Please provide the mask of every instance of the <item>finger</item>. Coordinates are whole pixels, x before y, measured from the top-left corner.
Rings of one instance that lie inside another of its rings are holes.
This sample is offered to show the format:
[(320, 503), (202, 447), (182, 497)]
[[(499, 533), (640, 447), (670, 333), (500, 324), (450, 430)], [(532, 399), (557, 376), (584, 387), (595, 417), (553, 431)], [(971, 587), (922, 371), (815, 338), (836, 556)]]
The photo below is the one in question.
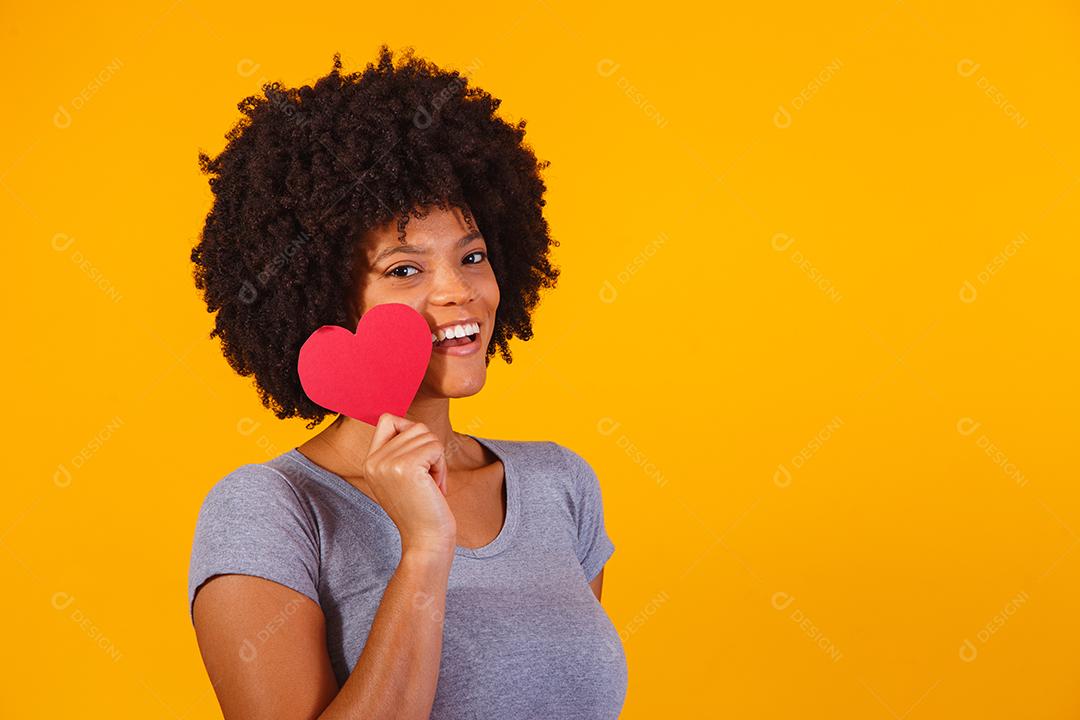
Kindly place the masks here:
[(437, 456), (429, 471), (435, 481), (445, 496), (447, 487), (448, 475), (448, 470), (445, 455), (445, 449), (438, 443)]
[(438, 478), (437, 482), (444, 497), (448, 494), (448, 469), (446, 463), (445, 454), (440, 454), (439, 458), (435, 466), (435, 472), (432, 476)]
[(388, 413), (383, 413), (378, 419), (375, 431), (372, 437), (368, 452), (369, 455), (378, 450), (397, 434), (406, 429), (414, 423), (405, 418)]
[(445, 459), (445, 452), (441, 442), (431, 434), (425, 434), (415, 439), (401, 452), (408, 453), (426, 471), (437, 485), (443, 484), (447, 473), (447, 467)]
[(445, 450), (439, 440), (435, 439), (416, 449), (426, 467), (427, 471), (438, 488), (443, 491), (445, 487), (447, 474), (445, 458)]
[(420, 423), (414, 423), (397, 434), (385, 443), (381, 449), (383, 454), (387, 456), (397, 456), (411, 451), (435, 437)]

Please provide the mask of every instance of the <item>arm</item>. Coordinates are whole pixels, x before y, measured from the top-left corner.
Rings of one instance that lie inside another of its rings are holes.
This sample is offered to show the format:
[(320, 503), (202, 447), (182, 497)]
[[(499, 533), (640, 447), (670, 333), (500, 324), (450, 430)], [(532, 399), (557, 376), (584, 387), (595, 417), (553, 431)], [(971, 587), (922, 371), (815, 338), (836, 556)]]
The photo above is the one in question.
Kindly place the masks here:
[(593, 580), (589, 584), (598, 601), (600, 601), (602, 589), (604, 568), (602, 568)]
[(453, 555), (453, 547), (449, 554), (406, 551), (384, 594), (359, 661), (337, 697), (319, 720), (354, 718), (428, 718), (433, 704), (440, 667), (447, 586)]
[(382, 597), (364, 648), (354, 670), (339, 691), (327, 651), (324, 616), (318, 605), (296, 591), (262, 578), (240, 574), (220, 575), (205, 584), (195, 599), (195, 627), (202, 656), (226, 720), (237, 718), (279, 718), (283, 720), (355, 718), (428, 718), (433, 703), (441, 655), (446, 589), (453, 554), (406, 550)]
[(554, 444), (563, 456), (568, 477), (573, 480), (570, 492), (572, 499), (571, 509), (577, 532), (576, 553), (587, 578), (592, 576), (588, 583), (599, 602), (601, 598), (604, 567), (614, 551), (614, 546), (605, 529), (602, 495), (597, 475), (590, 464), (581, 456), (563, 445)]

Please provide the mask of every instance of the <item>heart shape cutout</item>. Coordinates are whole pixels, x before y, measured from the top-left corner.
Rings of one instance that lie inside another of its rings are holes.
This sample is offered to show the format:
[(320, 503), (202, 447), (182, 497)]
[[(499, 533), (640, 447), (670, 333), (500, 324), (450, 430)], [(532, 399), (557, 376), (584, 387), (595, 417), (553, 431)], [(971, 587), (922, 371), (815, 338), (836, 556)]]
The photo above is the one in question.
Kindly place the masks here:
[(432, 351), (431, 331), (425, 319), (410, 306), (399, 303), (384, 303), (371, 308), (360, 318), (355, 333), (337, 325), (324, 325), (313, 332), (301, 347), (298, 360), (298, 372), (303, 390), (312, 401), (327, 409), (373, 425), (377, 424), (380, 415), (385, 411), (403, 417), (414, 398), (426, 371)]

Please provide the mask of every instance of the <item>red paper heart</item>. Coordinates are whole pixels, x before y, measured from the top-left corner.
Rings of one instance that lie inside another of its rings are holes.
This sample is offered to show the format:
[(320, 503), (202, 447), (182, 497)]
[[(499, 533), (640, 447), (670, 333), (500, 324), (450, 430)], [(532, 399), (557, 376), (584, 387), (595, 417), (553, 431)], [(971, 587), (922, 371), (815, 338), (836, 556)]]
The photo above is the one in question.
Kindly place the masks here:
[(383, 412), (403, 416), (414, 398), (426, 371), (432, 351), (431, 331), (425, 319), (410, 306), (399, 303), (384, 303), (371, 308), (362, 316), (354, 333), (336, 325), (325, 325), (313, 332), (301, 347), (298, 360), (298, 370), (303, 390), (315, 403), (329, 410), (375, 425)]

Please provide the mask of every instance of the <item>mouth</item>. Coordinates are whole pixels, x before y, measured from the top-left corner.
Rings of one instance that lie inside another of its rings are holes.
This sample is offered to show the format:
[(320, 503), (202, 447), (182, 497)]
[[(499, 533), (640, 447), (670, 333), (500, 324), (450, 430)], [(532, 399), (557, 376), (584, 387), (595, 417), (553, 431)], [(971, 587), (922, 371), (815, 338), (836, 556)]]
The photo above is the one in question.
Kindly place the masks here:
[(441, 341), (436, 340), (433, 344), (433, 347), (438, 348), (456, 347), (470, 344), (476, 341), (478, 337), (478, 333), (474, 333), (458, 338), (447, 338)]
[[(455, 355), (465, 355), (470, 354), (478, 348), (480, 334), (479, 323), (467, 323), (451, 328), (440, 329), (437, 333), (432, 333), (432, 346), (434, 351)], [(438, 338), (441, 334), (442, 339)]]

